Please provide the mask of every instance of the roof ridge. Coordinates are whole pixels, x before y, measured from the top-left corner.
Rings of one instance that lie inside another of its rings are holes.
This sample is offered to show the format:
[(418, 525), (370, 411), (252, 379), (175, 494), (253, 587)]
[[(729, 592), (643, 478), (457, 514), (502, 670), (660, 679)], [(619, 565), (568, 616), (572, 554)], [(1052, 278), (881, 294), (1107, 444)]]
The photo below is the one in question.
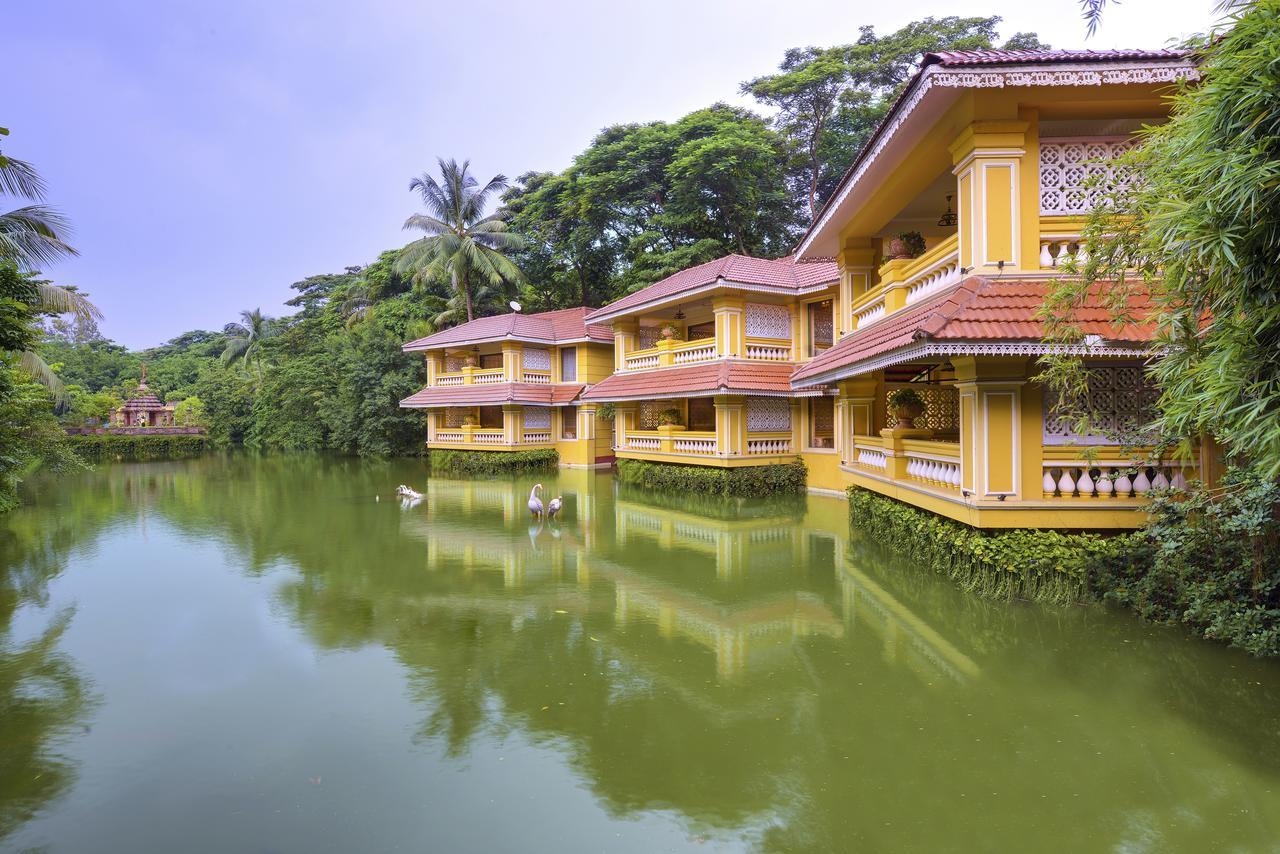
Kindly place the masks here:
[(923, 318), (917, 331), (912, 337), (916, 340), (934, 337), (944, 329), (959, 313), (973, 304), (979, 294), (984, 291), (991, 282), (987, 277), (971, 276), (960, 282), (950, 294), (950, 298), (938, 306)]

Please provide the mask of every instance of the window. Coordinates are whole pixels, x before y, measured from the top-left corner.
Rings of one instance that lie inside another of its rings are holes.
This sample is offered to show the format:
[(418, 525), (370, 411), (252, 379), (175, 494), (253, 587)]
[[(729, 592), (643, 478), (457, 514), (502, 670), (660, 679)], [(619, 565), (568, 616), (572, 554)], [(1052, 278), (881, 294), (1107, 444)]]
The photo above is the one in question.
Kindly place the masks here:
[(703, 323), (691, 324), (687, 327), (687, 331), (686, 340), (691, 341), (709, 339), (715, 338), (715, 321), (708, 321)]
[(704, 398), (691, 398), (688, 402), (688, 429), (692, 431), (704, 431), (711, 432), (716, 430), (716, 424), (714, 402), (712, 398), (702, 397)]
[(479, 427), (487, 429), (501, 429), (504, 427), (502, 406), (483, 406), (479, 408)]
[(564, 347), (560, 349), (561, 382), (575, 382), (577, 379), (577, 352), (576, 347)]
[(823, 449), (834, 448), (834, 399), (830, 397), (818, 397), (809, 399), (809, 447)]
[(488, 370), (491, 369), (500, 369), (504, 366), (502, 353), (497, 353), (493, 354), (483, 354), (479, 356), (478, 364), (479, 368)]
[(578, 408), (575, 406), (567, 406), (560, 409), (561, 417), (561, 439), (573, 440), (577, 438), (577, 424)]
[(818, 301), (807, 305), (810, 347), (809, 355), (814, 356), (831, 347), (833, 343), (833, 302), (829, 300)]

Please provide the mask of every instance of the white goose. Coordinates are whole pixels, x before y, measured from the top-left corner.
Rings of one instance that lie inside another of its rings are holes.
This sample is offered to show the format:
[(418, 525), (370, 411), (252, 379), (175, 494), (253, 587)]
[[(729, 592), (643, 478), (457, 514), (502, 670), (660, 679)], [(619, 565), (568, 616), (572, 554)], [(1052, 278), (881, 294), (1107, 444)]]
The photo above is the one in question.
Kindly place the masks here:
[(539, 491), (543, 488), (540, 483), (534, 485), (531, 491), (528, 503), (528, 507), (534, 517), (538, 518), (542, 518), (544, 514), (544, 509), (543, 504), (538, 495)]
[(558, 496), (550, 501), (547, 507), (548, 518), (554, 518), (562, 508), (562, 496)]
[(420, 500), (424, 497), (422, 493), (420, 493), (404, 484), (398, 485), (397, 491), (398, 496), (415, 500)]

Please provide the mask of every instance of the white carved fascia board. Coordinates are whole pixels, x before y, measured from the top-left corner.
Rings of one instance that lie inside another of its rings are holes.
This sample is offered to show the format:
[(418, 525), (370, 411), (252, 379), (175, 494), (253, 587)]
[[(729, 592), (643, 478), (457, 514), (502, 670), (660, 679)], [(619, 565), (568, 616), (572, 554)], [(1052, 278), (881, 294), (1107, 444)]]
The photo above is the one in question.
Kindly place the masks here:
[(927, 66), (920, 74), (913, 88), (891, 115), (838, 193), (825, 207), (822, 215), (806, 234), (796, 251), (797, 257), (802, 257), (818, 234), (825, 228), (848, 196), (887, 147), (929, 92), (936, 87), (954, 89), (965, 88), (1049, 87), (1168, 83), (1199, 79), (1200, 72), (1188, 59), (1175, 61), (1131, 63), (1075, 63), (1048, 68), (1031, 66), (1006, 66), (986, 68), (952, 69), (938, 65)]
[(984, 342), (957, 342), (947, 343), (925, 342), (910, 345), (861, 361), (829, 370), (793, 383), (793, 388), (800, 389), (815, 385), (832, 383), (914, 360), (933, 357), (968, 356), (1020, 356), (1057, 354), (1102, 357), (1149, 357), (1152, 353), (1152, 346), (1086, 345), (1066, 345), (1037, 341), (988, 341)]

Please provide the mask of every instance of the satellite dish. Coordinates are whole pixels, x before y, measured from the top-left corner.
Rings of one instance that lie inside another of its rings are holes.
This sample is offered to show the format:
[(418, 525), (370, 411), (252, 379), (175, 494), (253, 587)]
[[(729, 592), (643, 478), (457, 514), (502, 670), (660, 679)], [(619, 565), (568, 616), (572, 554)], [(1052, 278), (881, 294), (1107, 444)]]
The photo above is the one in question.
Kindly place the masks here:
[(510, 308), (515, 312), (520, 312), (522, 308), (520, 304), (516, 301), (513, 300), (509, 302)]

